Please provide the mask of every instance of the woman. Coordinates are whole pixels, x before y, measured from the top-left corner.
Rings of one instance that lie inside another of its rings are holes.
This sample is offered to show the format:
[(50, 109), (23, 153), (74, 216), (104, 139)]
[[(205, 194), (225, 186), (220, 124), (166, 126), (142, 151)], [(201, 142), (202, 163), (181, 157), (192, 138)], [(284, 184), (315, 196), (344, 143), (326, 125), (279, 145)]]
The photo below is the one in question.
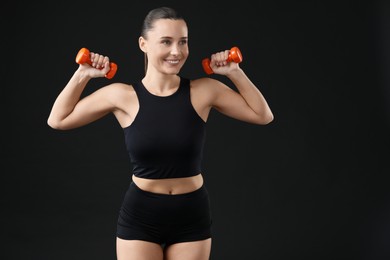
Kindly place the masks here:
[(206, 123), (211, 109), (215, 109), (224, 115), (250, 123), (264, 125), (273, 121), (273, 115), (265, 99), (259, 90), (251, 81), (237, 63), (227, 62), (229, 50), (222, 51), (211, 55), (210, 66), (214, 73), (227, 76), (239, 91), (235, 91), (220, 81), (208, 77), (190, 80), (178, 75), (189, 54), (188, 43), (188, 29), (185, 21), (174, 9), (162, 7), (150, 11), (145, 18), (139, 40), (139, 46), (145, 55), (145, 75), (141, 81), (132, 84), (114, 83), (105, 86), (82, 98), (81, 95), (89, 81), (93, 78), (104, 77), (110, 70), (109, 57), (90, 51), (91, 65), (85, 64), (80, 65), (55, 101), (48, 119), (48, 125), (54, 129), (65, 130), (83, 126), (95, 121), (110, 113), (114, 114), (124, 133), (125, 140), (133, 168), (132, 180), (124, 198), (119, 214), (117, 230), (117, 260), (145, 259), (188, 260), (209, 260), (211, 249), (211, 216), (208, 193), (203, 182), (201, 166)]

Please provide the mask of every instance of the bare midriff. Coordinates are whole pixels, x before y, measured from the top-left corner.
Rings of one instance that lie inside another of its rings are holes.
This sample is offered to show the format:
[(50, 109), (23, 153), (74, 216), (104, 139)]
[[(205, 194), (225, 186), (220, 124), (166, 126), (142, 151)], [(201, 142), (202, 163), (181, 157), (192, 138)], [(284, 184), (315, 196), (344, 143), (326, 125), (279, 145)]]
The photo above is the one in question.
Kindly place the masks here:
[(203, 179), (202, 174), (198, 174), (198, 175), (190, 177), (179, 178), (161, 179), (150, 179), (140, 178), (133, 175), (132, 178), (133, 182), (141, 189), (150, 192), (162, 194), (171, 194), (171, 195), (188, 193), (196, 190), (200, 188), (203, 184)]

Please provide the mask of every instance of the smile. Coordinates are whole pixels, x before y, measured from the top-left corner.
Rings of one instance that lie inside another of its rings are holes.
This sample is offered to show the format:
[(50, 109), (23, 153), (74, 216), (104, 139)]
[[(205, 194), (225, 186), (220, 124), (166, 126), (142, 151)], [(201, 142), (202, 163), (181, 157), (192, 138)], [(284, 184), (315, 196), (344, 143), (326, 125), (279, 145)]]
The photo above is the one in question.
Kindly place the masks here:
[(171, 64), (178, 64), (180, 60), (164, 60), (167, 62)]

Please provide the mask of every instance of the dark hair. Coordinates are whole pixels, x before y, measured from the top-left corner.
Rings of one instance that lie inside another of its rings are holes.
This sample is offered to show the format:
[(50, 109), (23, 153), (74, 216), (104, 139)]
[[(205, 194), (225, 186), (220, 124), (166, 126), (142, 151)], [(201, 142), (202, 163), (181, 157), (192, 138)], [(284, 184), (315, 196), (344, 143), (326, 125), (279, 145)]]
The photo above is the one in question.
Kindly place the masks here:
[(143, 24), (141, 28), (141, 36), (145, 38), (146, 40), (147, 36), (147, 32), (154, 28), (154, 22), (157, 20), (162, 19), (183, 20), (185, 19), (177, 12), (177, 11), (172, 8), (168, 7), (160, 7), (152, 10), (147, 14), (144, 20)]
[[(149, 11), (144, 20), (141, 29), (141, 36), (146, 39), (147, 39), (147, 33), (154, 28), (154, 24), (156, 20), (162, 19), (183, 20), (184, 22), (184, 19), (177, 11), (172, 8), (163, 6), (165, 7), (162, 7), (156, 8)], [(147, 56), (145, 53), (145, 74), (146, 72), (148, 63)]]

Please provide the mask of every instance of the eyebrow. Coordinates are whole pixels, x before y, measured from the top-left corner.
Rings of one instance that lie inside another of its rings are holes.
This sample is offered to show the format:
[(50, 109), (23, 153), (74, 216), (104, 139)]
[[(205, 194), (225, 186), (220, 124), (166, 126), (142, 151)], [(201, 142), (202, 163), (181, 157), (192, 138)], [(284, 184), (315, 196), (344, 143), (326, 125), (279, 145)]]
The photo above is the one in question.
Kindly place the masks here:
[[(173, 37), (166, 36), (162, 36), (162, 37), (159, 38), (161, 39), (173, 39)], [(188, 37), (180, 37), (180, 39), (188, 39)]]

